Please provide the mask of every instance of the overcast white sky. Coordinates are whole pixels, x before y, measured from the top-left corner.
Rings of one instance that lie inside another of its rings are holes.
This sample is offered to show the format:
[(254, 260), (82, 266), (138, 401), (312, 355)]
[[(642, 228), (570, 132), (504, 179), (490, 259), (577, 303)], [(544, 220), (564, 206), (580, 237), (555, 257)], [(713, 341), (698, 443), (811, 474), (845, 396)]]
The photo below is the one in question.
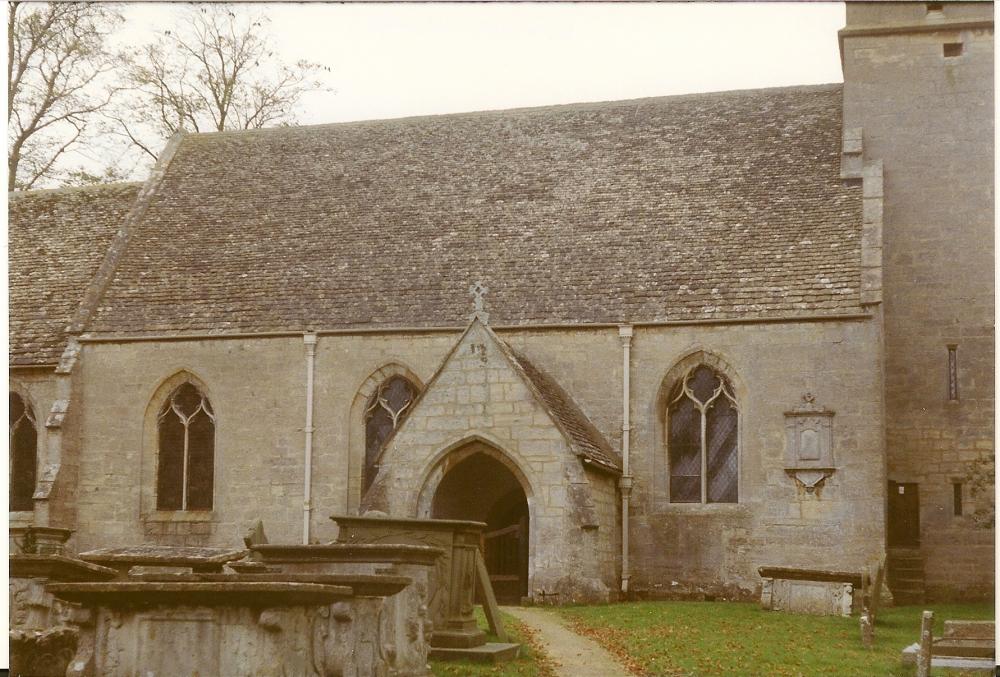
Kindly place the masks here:
[[(256, 3), (251, 8), (271, 16), (275, 50), (288, 63), (301, 58), (331, 66), (332, 93), (315, 93), (308, 98), (298, 120), (304, 124), (666, 95), (680, 93), (842, 81), (836, 32), (844, 23), (844, 3), (488, 4), (394, 4)], [(167, 27), (182, 5), (134, 3), (125, 7), (130, 40), (139, 40)]]

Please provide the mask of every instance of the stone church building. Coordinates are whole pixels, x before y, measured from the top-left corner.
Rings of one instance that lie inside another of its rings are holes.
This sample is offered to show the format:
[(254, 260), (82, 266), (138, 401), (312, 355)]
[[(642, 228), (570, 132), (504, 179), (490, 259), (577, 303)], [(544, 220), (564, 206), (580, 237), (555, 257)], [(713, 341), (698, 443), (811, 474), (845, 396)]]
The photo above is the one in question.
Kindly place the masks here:
[(174, 137), (145, 183), (13, 193), (10, 198), (10, 523), (73, 528), (72, 550), (143, 543), (234, 546), (258, 517), (274, 543), (324, 542), (337, 536), (330, 515), (366, 512), (485, 521), (487, 564), (501, 598), (562, 602), (700, 590), (710, 595), (751, 596), (761, 588), (760, 566), (858, 570), (888, 551), (898, 597), (976, 598), (993, 596), (993, 531), (978, 527), (971, 513), (986, 503), (969, 490), (969, 464), (994, 450), (993, 5), (989, 3), (849, 3), (840, 41), (844, 83)]

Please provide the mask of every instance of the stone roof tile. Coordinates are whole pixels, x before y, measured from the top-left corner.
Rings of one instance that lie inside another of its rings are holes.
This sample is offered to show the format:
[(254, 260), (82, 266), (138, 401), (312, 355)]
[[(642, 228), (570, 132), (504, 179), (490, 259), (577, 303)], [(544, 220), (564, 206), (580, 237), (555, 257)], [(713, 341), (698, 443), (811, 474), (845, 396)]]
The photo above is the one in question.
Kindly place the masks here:
[(85, 289), (97, 270), (113, 237), (137, 195), (142, 184), (118, 184), (101, 186), (10, 193), (8, 222), (10, 343), (9, 362), (16, 367), (57, 363), (66, 343), (65, 329), (81, 301)]
[(499, 338), (498, 342), (524, 374), (537, 391), (544, 407), (563, 431), (575, 454), (600, 466), (604, 469), (621, 472), (621, 465), (619, 458), (599, 431), (580, 409), (571, 397), (556, 382), (521, 355), (515, 352)]
[(861, 193), (840, 181), (841, 85), (828, 85), (701, 94), (640, 100), (187, 136), (180, 143), (87, 329), (91, 333), (117, 335), (253, 332), (333, 328), (462, 326), (469, 309), (468, 285), (479, 279), (490, 288), (489, 308), (494, 325), (651, 321), (843, 314), (860, 312)]

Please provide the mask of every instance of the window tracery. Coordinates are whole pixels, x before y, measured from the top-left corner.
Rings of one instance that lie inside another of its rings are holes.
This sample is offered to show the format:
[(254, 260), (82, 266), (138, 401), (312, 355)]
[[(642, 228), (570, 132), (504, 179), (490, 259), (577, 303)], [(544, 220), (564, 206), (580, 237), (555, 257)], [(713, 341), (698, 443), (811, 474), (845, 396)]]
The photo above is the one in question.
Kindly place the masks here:
[(175, 389), (164, 404), (158, 416), (158, 432), (159, 450), (157, 472), (157, 510), (211, 510), (213, 505), (215, 416), (209, 401), (194, 384), (187, 382)]
[(668, 452), (670, 472), (670, 502), (733, 503), (738, 502), (738, 408), (731, 384), (724, 376), (705, 365), (698, 365), (687, 372), (674, 388), (668, 400)]
[(372, 396), (364, 414), (366, 438), (365, 460), (363, 478), (363, 492), (369, 488), (377, 472), (376, 459), (384, 442), (400, 424), (408, 413), (417, 393), (417, 388), (405, 378), (401, 376), (393, 376), (383, 382)]
[(33, 511), (33, 496), (35, 489), (37, 470), (37, 428), (34, 413), (31, 406), (19, 394), (11, 392), (9, 396), (9, 433), (10, 465), (10, 484), (9, 511)]

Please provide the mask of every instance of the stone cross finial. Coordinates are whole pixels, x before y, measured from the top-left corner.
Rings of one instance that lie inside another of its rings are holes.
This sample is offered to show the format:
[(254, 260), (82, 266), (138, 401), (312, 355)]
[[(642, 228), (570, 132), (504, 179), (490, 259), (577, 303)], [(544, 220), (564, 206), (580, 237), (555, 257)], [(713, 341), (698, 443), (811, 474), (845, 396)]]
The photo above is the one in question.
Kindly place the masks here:
[(484, 304), (484, 298), (489, 289), (484, 285), (482, 281), (478, 281), (469, 287), (470, 294), (472, 294), (474, 303), (474, 311), (470, 319), (478, 318), (483, 324), (489, 324), (489, 314), (485, 311)]

